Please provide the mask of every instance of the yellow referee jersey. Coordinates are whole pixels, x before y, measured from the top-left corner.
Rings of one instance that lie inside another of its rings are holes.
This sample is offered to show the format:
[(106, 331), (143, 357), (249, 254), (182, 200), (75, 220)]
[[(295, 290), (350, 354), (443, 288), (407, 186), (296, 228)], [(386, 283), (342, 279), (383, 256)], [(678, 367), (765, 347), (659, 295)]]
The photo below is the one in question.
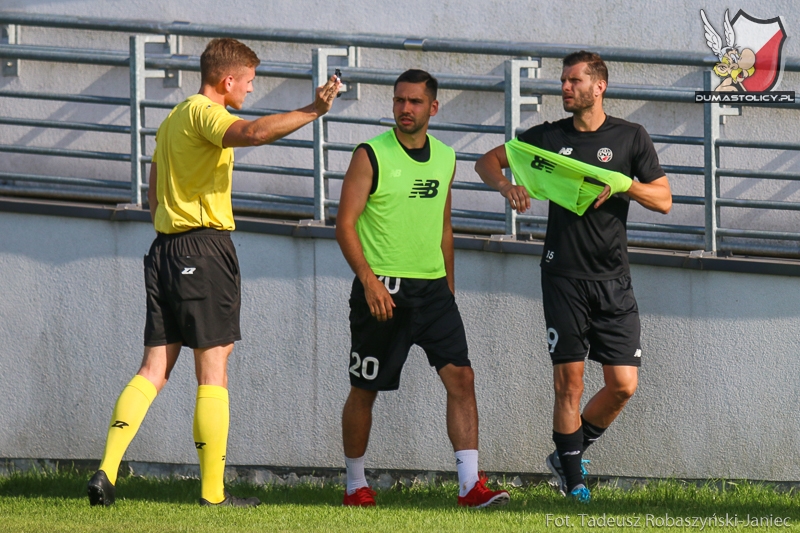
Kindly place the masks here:
[(158, 206), (156, 210), (154, 224), (157, 232), (169, 234), (184, 232), (194, 228), (205, 227), (231, 231), (235, 228), (231, 204), (232, 173), (234, 157), (233, 148), (223, 148), (222, 139), (228, 128), (240, 118), (229, 113), (224, 106), (215, 103), (203, 95), (197, 94), (189, 97), (174, 108), (158, 129), (153, 160), (157, 165), (157, 190)]

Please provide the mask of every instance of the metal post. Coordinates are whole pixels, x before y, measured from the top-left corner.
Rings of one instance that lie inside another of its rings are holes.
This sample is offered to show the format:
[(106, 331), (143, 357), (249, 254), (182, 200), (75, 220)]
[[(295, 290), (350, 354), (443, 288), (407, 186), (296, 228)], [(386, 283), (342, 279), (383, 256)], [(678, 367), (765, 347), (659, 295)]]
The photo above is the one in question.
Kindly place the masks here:
[[(705, 252), (716, 254), (717, 250), (717, 234), (720, 218), (720, 209), (718, 203), (720, 192), (720, 182), (717, 174), (720, 164), (720, 155), (717, 143), (720, 136), (720, 129), (721, 121), (724, 117), (740, 115), (740, 109), (724, 108), (718, 103), (709, 102), (704, 104), (704, 164), (705, 186)], [(704, 76), (704, 90), (711, 91), (711, 71), (705, 71)]]
[[(360, 100), (360, 90), (361, 84), (356, 82), (348, 82), (345, 77), (344, 84), (344, 89), (341, 93), (341, 98), (344, 100)], [(348, 46), (347, 67), (360, 67), (360, 50), (358, 47)]]
[[(327, 219), (326, 201), (328, 189), (325, 174), (327, 167), (327, 150), (325, 146), (327, 139), (327, 123), (324, 117), (320, 117), (312, 123), (313, 132), (314, 162), (314, 221), (324, 223)], [(312, 49), (312, 87), (314, 91), (328, 80), (328, 56), (348, 56), (348, 48), (324, 49)]]
[[(0, 44), (19, 44), (19, 26), (11, 24), (8, 24), (0, 26)], [(0, 71), (3, 77), (19, 77), (19, 60), (15, 58), (1, 58), (2, 62), (2, 67)]]
[[(505, 138), (507, 142), (516, 137), (516, 131), (521, 122), (521, 111), (538, 111), (539, 97), (535, 96), (521, 96), (520, 91), (520, 79), (523, 72), (530, 78), (538, 76), (539, 61), (528, 59), (505, 60)], [(517, 213), (511, 207), (506, 201), (505, 210), (505, 235), (515, 237), (517, 233)], [(507, 178), (513, 183), (516, 183), (509, 168), (505, 172)]]
[(142, 205), (142, 179), (144, 172), (142, 160), (143, 148), (143, 138), (141, 134), (142, 124), (141, 102), (145, 97), (145, 39), (141, 36), (130, 36), (130, 94), (131, 158), (131, 204)]
[(130, 87), (131, 163), (131, 204), (142, 205), (142, 184), (145, 173), (144, 150), (144, 137), (142, 130), (145, 126), (144, 113), (142, 102), (146, 96), (146, 78), (164, 78), (164, 87), (180, 87), (180, 76), (174, 75), (170, 77), (169, 73), (174, 71), (146, 70), (145, 65), (146, 54), (145, 47), (147, 43), (165, 43), (165, 50), (169, 47), (173, 47), (178, 51), (179, 41), (175, 36), (157, 36), (135, 35), (130, 37), (130, 56), (129, 60), (130, 76)]
[[(182, 44), (182, 36), (178, 35), (166, 35), (164, 38), (164, 53), (174, 56), (181, 54)], [(182, 71), (178, 69), (177, 70), (167, 69), (164, 73), (163, 88), (180, 88), (182, 81)]]

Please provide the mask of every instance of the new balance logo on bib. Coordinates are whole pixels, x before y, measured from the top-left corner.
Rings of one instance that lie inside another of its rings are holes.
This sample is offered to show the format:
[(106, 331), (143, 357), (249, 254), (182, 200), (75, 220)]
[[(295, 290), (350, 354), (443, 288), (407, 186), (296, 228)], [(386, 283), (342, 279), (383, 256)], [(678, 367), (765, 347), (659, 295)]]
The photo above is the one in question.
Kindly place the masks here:
[(409, 198), (431, 198), (436, 197), (438, 193), (439, 181), (437, 180), (426, 180), (416, 179), (412, 188)]

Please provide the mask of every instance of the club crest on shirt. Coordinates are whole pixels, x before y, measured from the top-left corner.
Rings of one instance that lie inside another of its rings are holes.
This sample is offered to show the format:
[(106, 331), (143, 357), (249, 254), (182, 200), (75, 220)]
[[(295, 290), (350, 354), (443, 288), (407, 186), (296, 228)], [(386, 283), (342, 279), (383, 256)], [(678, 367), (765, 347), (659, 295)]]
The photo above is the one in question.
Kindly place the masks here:
[(597, 155), (598, 160), (604, 163), (608, 162), (613, 158), (613, 153), (610, 148), (602, 148), (598, 150)]

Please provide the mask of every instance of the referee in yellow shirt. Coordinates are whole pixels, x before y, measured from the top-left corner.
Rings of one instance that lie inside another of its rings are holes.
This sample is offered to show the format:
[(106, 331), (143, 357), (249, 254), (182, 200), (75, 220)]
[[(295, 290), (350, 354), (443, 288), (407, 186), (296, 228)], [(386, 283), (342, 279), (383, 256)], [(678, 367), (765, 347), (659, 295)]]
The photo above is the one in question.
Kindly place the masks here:
[(240, 277), (237, 256), (229, 234), (234, 228), (231, 201), (233, 147), (262, 145), (280, 139), (328, 112), (341, 84), (335, 76), (316, 90), (315, 102), (295, 111), (248, 121), (228, 113), (226, 106), (240, 110), (248, 93), (252, 92), (258, 57), (249, 47), (233, 39), (212, 39), (201, 56), (201, 90), (176, 106), (158, 129), (150, 176), (148, 198), (157, 236), (144, 260), (147, 312), (144, 340), (145, 349), (141, 368), (120, 394), (113, 411), (101, 465), (87, 485), (90, 505), (111, 505), (115, 498), (115, 484), (121, 459), (140, 426), (152, 401), (165, 385), (184, 345), (193, 348), (198, 385), (193, 432), (200, 465), (201, 505), (255, 506), (261, 502), (256, 498), (237, 498), (225, 492), (223, 482), (229, 421), (227, 381), (227, 360), (240, 336)]

